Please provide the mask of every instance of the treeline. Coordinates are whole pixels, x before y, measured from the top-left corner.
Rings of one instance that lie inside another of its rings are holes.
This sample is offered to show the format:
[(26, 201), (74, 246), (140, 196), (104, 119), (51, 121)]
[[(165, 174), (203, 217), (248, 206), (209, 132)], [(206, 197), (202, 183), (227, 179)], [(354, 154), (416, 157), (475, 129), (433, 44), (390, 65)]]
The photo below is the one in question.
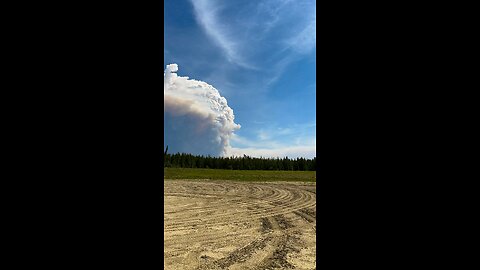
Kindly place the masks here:
[(203, 168), (218, 169), (241, 170), (277, 170), (300, 171), (316, 171), (316, 158), (310, 159), (301, 158), (291, 159), (287, 157), (281, 158), (256, 158), (245, 155), (242, 157), (223, 157), (199, 156), (194, 156), (196, 155), (182, 153), (172, 154), (165, 152), (164, 157), (164, 167), (187, 168)]

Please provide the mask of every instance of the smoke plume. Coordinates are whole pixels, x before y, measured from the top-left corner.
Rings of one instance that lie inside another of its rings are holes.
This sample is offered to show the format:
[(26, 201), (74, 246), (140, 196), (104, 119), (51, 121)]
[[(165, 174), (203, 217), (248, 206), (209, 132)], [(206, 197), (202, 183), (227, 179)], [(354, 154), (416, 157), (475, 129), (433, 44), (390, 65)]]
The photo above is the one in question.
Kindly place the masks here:
[(240, 125), (234, 123), (234, 117), (233, 110), (229, 107), (225, 98), (220, 95), (217, 89), (207, 83), (183, 77), (177, 75), (178, 68), (178, 64), (171, 64), (166, 66), (164, 77), (164, 121), (165, 125), (164, 130), (164, 146), (168, 145), (170, 153), (182, 152), (197, 155), (202, 155), (223, 156), (230, 147), (229, 141), (234, 131), (240, 128)]

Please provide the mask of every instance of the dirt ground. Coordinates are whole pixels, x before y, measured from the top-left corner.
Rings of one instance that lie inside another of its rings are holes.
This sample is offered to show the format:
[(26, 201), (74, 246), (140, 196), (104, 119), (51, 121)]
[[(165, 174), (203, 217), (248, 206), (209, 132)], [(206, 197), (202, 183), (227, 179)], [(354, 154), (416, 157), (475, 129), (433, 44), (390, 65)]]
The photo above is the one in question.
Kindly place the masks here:
[(315, 235), (316, 231), (316, 183), (271, 182), (265, 183), (254, 182), (171, 180), (164, 180), (164, 269), (180, 270), (185, 269), (289, 269), (316, 269)]

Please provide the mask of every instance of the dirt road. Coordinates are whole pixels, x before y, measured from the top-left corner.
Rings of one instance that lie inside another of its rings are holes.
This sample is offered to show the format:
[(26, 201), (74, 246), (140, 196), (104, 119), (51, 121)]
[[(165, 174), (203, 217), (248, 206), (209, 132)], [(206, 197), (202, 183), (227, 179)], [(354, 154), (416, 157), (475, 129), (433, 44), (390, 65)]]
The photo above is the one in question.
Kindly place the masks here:
[(233, 269), (315, 269), (316, 265), (315, 235), (316, 231), (316, 190), (315, 183), (295, 183), (277, 182), (271, 183), (220, 181), (164, 180), (164, 269)]

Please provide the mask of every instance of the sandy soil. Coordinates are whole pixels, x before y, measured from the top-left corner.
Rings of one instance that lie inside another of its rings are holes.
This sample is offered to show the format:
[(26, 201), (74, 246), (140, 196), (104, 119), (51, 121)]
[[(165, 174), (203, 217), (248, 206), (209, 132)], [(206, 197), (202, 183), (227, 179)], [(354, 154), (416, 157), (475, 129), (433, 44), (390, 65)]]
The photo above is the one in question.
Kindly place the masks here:
[(315, 235), (316, 231), (316, 190), (315, 183), (272, 183), (217, 181), (197, 180), (199, 181), (164, 180), (164, 269), (259, 269), (315, 269), (316, 265)]

